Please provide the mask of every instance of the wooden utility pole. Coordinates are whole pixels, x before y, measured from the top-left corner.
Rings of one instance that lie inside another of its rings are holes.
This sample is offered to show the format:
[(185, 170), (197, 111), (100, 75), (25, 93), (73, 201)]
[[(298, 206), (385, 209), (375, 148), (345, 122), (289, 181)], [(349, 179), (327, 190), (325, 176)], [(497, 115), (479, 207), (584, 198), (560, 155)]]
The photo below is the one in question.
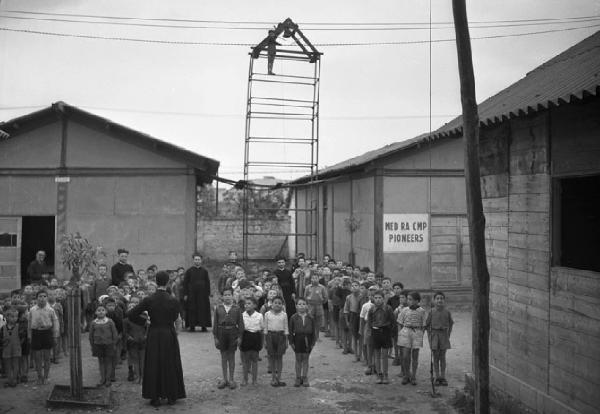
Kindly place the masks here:
[(460, 81), (463, 124), (463, 135), (465, 143), (465, 175), (472, 270), (473, 274), (472, 283), (473, 296), (472, 323), (472, 338), (473, 368), (475, 379), (474, 400), (476, 413), (489, 413), (489, 274), (486, 261), (485, 240), (485, 219), (482, 205), (480, 181), (479, 146), (479, 120), (477, 108), (473, 67), (465, 0), (453, 0), (453, 9)]

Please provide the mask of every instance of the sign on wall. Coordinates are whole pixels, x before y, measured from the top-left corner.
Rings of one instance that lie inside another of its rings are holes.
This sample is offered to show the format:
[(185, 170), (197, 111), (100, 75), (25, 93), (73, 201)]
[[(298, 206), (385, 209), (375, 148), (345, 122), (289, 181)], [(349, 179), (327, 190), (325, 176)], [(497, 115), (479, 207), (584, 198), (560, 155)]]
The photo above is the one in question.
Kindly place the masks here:
[(383, 252), (424, 252), (428, 251), (429, 245), (429, 214), (384, 214), (383, 233)]

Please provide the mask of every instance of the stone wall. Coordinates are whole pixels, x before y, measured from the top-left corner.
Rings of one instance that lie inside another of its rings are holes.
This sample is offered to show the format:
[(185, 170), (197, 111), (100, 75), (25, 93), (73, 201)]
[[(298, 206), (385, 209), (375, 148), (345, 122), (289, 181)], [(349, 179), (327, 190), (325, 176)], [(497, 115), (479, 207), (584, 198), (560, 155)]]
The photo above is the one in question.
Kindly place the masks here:
[[(207, 259), (216, 260), (226, 259), (230, 250), (236, 251), (241, 259), (243, 246), (243, 223), (242, 219), (222, 218), (212, 218), (208, 219), (198, 218), (197, 248)], [(248, 239), (249, 244), (248, 253), (249, 258), (272, 259), (281, 252), (285, 253), (287, 249), (282, 250), (288, 236), (274, 236), (252, 235)], [(287, 217), (282, 219), (250, 219), (249, 233), (290, 233), (290, 219)]]

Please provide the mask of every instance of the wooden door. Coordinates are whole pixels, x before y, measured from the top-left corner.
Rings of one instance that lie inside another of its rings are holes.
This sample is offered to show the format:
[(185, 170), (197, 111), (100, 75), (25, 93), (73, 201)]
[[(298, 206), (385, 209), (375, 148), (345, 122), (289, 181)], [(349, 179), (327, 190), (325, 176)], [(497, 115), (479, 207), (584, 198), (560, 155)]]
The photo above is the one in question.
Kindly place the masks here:
[(431, 264), (432, 287), (457, 286), (465, 283), (470, 277), (470, 267), (468, 233), (468, 229), (466, 217), (461, 215), (449, 215), (439, 216), (433, 215), (431, 218), (430, 244), (431, 248), (430, 252)]
[(0, 217), (0, 292), (13, 290), (21, 287), (21, 271), (20, 267), (21, 251), (21, 217)]

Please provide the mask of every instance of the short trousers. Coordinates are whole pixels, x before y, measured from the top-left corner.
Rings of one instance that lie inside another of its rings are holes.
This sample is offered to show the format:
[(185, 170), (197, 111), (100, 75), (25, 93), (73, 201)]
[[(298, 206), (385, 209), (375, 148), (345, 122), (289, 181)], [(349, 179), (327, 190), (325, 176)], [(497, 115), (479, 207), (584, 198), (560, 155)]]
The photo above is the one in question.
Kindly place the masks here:
[(434, 350), (446, 350), (451, 348), (448, 334), (446, 329), (432, 329), (430, 335), (428, 335), (431, 349)]
[(218, 331), (217, 335), (218, 343), (217, 349), (221, 351), (235, 351), (237, 347), (238, 331), (237, 327), (228, 328), (218, 327)]
[(359, 333), (360, 319), (359, 314), (354, 312), (349, 312), (348, 317), (349, 327), (348, 327), (351, 333), (354, 338), (358, 338), (359, 337)]
[(372, 342), (373, 349), (392, 348), (391, 326), (385, 326), (380, 328), (372, 328), (371, 332)]
[(245, 352), (250, 351), (254, 351), (259, 352), (262, 348), (262, 336), (261, 332), (255, 332), (243, 331), (240, 347), (240, 351)]
[(417, 328), (403, 327), (399, 332), (397, 345), (407, 348), (423, 348), (423, 328)]
[(312, 334), (296, 333), (293, 340), (294, 346), (294, 353), (310, 353), (312, 350), (312, 346), (314, 338)]
[(332, 307), (333, 319), (334, 323), (339, 323), (340, 313), (340, 307), (337, 305), (332, 305)]
[(265, 340), (265, 344), (267, 351), (269, 357), (279, 357), (285, 354), (287, 346), (287, 339), (283, 332), (284, 331), (269, 331), (266, 336)]
[(31, 351), (42, 350), (47, 350), (52, 349), (54, 344), (53, 341), (53, 329), (48, 329), (44, 330), (32, 329), (31, 340)]
[(314, 319), (315, 323), (317, 323), (320, 328), (324, 325), (324, 312), (323, 308), (321, 304), (311, 305), (309, 303), (308, 308), (308, 312), (310, 316)]
[(106, 357), (113, 357), (115, 354), (115, 349), (114, 345), (110, 344), (94, 344), (92, 347), (92, 356), (101, 358)]

